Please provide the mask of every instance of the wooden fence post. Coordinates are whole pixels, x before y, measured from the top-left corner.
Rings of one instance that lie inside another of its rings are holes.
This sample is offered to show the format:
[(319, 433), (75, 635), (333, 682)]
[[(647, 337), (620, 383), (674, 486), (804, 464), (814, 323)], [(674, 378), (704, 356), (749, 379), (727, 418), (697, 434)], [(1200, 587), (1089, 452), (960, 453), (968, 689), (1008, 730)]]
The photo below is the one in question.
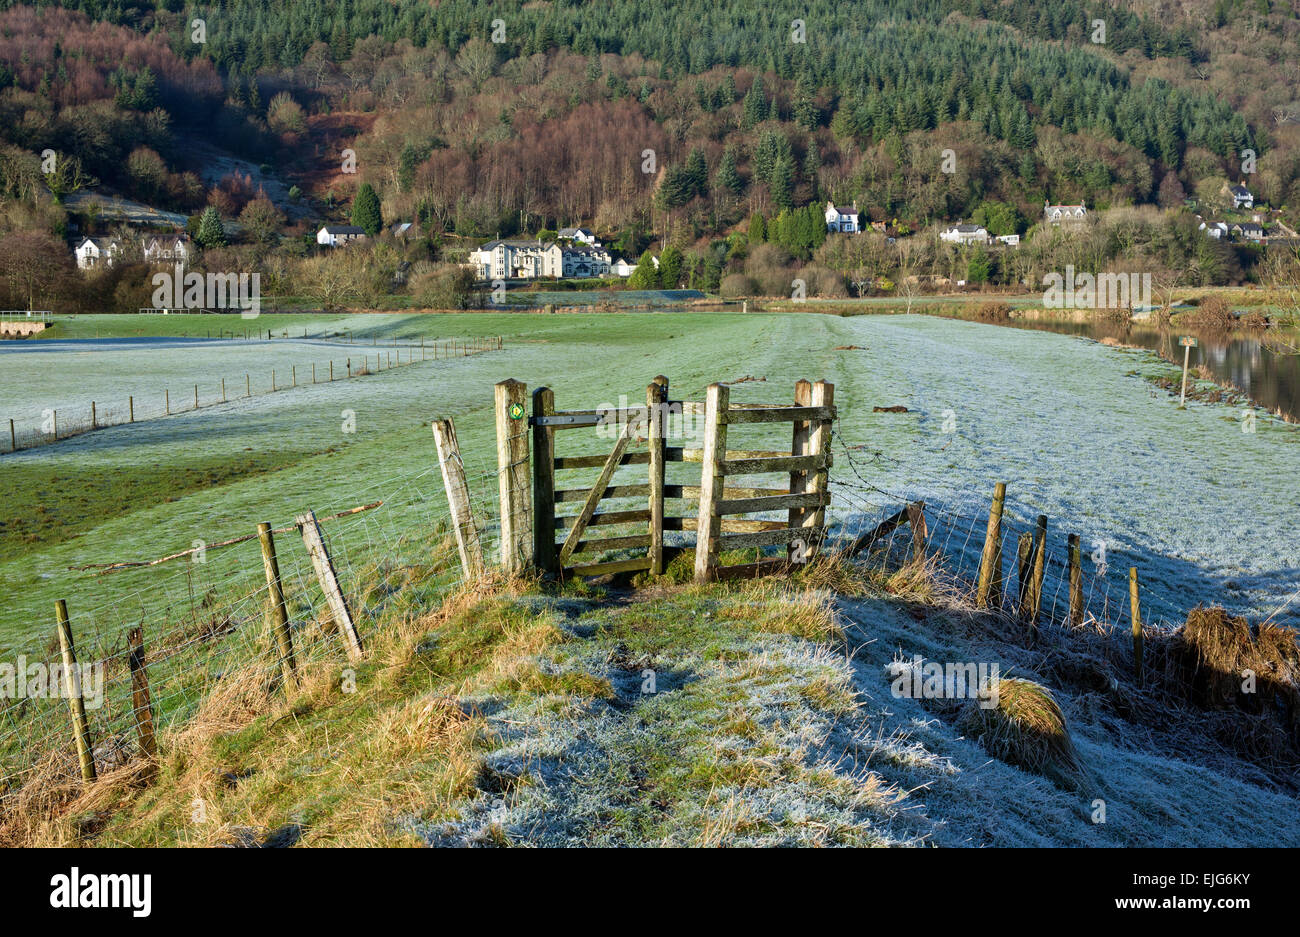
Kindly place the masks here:
[[(811, 422), (807, 421), (794, 421), (792, 425), (791, 457), (800, 457), (808, 455), (810, 450)], [(804, 378), (795, 383), (794, 403), (795, 407), (808, 407), (812, 405), (812, 384)], [(807, 471), (792, 471), (789, 477), (789, 490), (791, 494), (802, 494), (807, 492), (808, 488), (809, 475)], [(812, 511), (808, 508), (793, 508), (788, 511), (787, 523), (790, 528), (802, 527)], [(796, 544), (792, 543), (787, 546), (787, 560), (794, 563), (801, 552)]]
[(1045, 572), (1045, 559), (1048, 519), (1046, 515), (1038, 515), (1033, 544), (1034, 549), (1032, 570), (1031, 603), (1029, 610), (1029, 616), (1031, 627), (1035, 636), (1041, 611), (1044, 578)]
[(10, 425), (11, 445), (11, 451), (16, 451), (16, 436), (14, 419), (13, 421), (12, 417), (9, 421)]
[(695, 568), (695, 582), (703, 584), (715, 578), (718, 563), (719, 541), (721, 533), (721, 518), (717, 511), (718, 502), (723, 499), (725, 478), (722, 472), (727, 443), (726, 413), (729, 407), (729, 387), (719, 382), (708, 386), (706, 401), (706, 422), (702, 453), (702, 473), (697, 525)]
[(268, 602), (266, 616), (267, 627), (271, 630), (277, 647), (281, 670), (282, 682), (286, 692), (296, 685), (296, 666), (291, 632), (275, 549), (271, 524), (263, 522), (257, 527), (268, 587)]
[(1069, 534), (1067, 540), (1068, 563), (1069, 569), (1069, 621), (1071, 625), (1076, 626), (1082, 623), (1084, 615), (1082, 581), (1082, 564), (1080, 538), (1078, 534)]
[(1031, 585), (1033, 539), (1033, 532), (1025, 531), (1020, 534), (1017, 545), (1018, 583), (1017, 602), (1017, 611), (1020, 617), (1024, 617), (1030, 596)]
[(132, 705), (139, 743), (142, 753), (151, 760), (156, 760), (157, 750), (153, 719), (151, 700), (146, 670), (142, 628), (137, 627), (128, 632), (128, 642), (130, 646), (129, 661), (132, 683)]
[(312, 510), (295, 518), (331, 613), (343, 640), (349, 659), (355, 662), (362, 658), (364, 651), (351, 614), (339, 585), (335, 569), (326, 547), (316, 518)]
[(1138, 569), (1131, 566), (1129, 579), (1130, 589), (1130, 608), (1131, 614), (1135, 680), (1141, 686), (1143, 676), (1144, 637), (1140, 609)]
[(926, 554), (926, 545), (928, 538), (928, 525), (924, 513), (925, 501), (910, 502), (906, 508), (908, 521), (912, 536), (912, 562), (917, 563), (925, 562)]
[(96, 402), (92, 400), (91, 404), (92, 430), (97, 429), (97, 413)]
[(170, 408), (169, 389), (165, 389), (165, 409), (166, 415), (170, 415)]
[[(533, 522), (534, 560), (539, 570), (546, 574), (555, 575), (559, 573), (558, 556), (555, 541), (555, 490), (554, 449), (555, 431), (553, 427), (534, 424), (532, 429), (533, 461)], [(532, 397), (532, 415), (536, 418), (554, 414), (554, 395), (551, 389), (542, 386), (534, 391)]]
[(93, 749), (85, 708), (72, 634), (65, 600), (59, 599), (55, 603), (57, 628), (63, 668), (64, 690), (68, 699), (82, 778), (85, 783), (93, 782), (96, 778)]
[(995, 485), (995, 489), (990, 509), (984, 546), (982, 552), (976, 601), (979, 608), (1000, 607), (1002, 587), (1001, 550), (1002, 539), (1001, 526), (1006, 494), (1006, 483), (1000, 482)]
[(647, 393), (649, 461), (649, 478), (650, 544), (648, 554), (650, 562), (649, 575), (660, 576), (664, 571), (664, 491), (665, 483), (668, 380), (667, 376), (659, 375), (647, 386)]
[(473, 582), (483, 575), (484, 568), (479, 529), (473, 514), (464, 467), (452, 419), (434, 420), (432, 427), (448, 502), (450, 515), (456, 538), (464, 575), (467, 582)]
[(526, 401), (527, 385), (521, 382), (510, 379), (496, 384), (494, 388), (497, 434), (501, 536), (501, 560), (507, 574), (529, 569), (533, 564), (532, 508)]

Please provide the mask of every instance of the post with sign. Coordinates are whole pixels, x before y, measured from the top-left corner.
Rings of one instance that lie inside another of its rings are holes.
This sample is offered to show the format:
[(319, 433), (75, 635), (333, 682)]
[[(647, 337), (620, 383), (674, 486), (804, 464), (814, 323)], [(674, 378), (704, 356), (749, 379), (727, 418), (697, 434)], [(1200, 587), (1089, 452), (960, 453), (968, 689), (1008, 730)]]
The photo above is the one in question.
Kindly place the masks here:
[(1179, 343), (1184, 347), (1184, 362), (1181, 394), (1180, 403), (1180, 409), (1185, 408), (1185, 404), (1190, 354), (1190, 349), (1197, 346), (1197, 339), (1192, 336), (1182, 336)]
[(501, 540), (501, 561), (507, 573), (520, 572), (533, 566), (534, 552), (532, 525), (531, 470), (529, 455), (529, 425), (525, 406), (527, 386), (520, 381), (508, 380), (494, 385), (498, 448)]

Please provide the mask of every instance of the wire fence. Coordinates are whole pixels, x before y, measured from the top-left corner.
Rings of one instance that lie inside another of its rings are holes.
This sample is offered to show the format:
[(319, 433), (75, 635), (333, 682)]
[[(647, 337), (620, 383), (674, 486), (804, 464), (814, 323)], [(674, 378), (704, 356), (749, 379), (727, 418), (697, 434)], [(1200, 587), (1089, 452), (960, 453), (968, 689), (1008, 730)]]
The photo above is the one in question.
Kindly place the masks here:
[[(254, 537), (226, 546), (192, 548), (188, 554), (152, 567), (101, 571), (100, 575), (122, 577), (123, 587), (112, 600), (96, 606), (79, 606), (73, 593), (68, 600), (68, 625), (75, 642), (76, 681), (85, 709), (93, 763), (98, 774), (128, 764), (143, 754), (138, 721), (144, 714), (133, 685), (131, 631), (142, 629), (149, 698), (147, 711), (155, 731), (178, 727), (200, 716), (211, 695), (267, 690), (281, 678), (283, 662), (268, 615), (268, 581), (259, 540)], [(422, 612), (463, 582), (439, 468), (357, 489), (357, 495), (380, 503), (320, 524), (342, 593), (363, 645), (385, 624)], [(81, 777), (57, 632), (58, 618), (54, 614), (34, 629), (41, 639), (7, 650), (0, 706), (0, 802), (32, 779), (53, 784)], [(277, 518), (274, 546), (298, 671), (324, 660), (350, 665), (320, 581), (294, 522), (309, 506), (303, 504), (293, 517)], [(485, 551), (491, 548), (500, 525), (487, 493), (496, 485), (494, 470), (470, 476), (475, 513), (480, 520)]]
[(397, 368), (500, 350), (504, 340), (490, 337), (398, 344), (394, 342), (369, 346), (338, 343), (350, 350), (343, 357), (324, 361), (293, 362), (284, 367), (223, 377), (213, 377), (181, 387), (165, 387), (147, 395), (129, 395), (117, 400), (91, 400), (75, 407), (43, 409), (39, 421), (22, 423), (10, 417), (0, 424), (3, 452), (12, 452), (51, 444), (100, 429), (155, 420), (277, 393), (294, 391), (314, 385), (370, 376)]

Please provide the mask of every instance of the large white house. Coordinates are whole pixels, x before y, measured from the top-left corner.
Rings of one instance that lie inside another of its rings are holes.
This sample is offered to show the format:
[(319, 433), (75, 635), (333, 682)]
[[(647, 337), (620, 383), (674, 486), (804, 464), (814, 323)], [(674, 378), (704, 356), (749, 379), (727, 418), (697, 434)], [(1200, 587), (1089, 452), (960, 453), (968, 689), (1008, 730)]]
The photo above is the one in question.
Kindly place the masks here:
[(353, 225), (332, 225), (323, 227), (318, 231), (317, 238), (318, 245), (334, 247), (342, 246), (352, 241), (366, 238), (366, 234), (363, 228)]
[(81, 269), (91, 269), (104, 266), (112, 266), (113, 262), (122, 255), (122, 246), (116, 238), (106, 237), (84, 237), (74, 249), (77, 266)]
[(825, 219), (828, 233), (856, 233), (861, 231), (859, 219), (859, 214), (855, 201), (850, 208), (836, 207), (833, 202), (828, 201), (825, 212)]
[(504, 279), (569, 278), (599, 277), (610, 274), (612, 264), (610, 256), (603, 248), (580, 241), (564, 244), (534, 240), (496, 240), (482, 245), (469, 253), (468, 262), (478, 278), (484, 280)]
[(164, 263), (185, 262), (190, 259), (193, 249), (189, 237), (183, 234), (146, 237), (143, 243), (143, 257), (146, 263)]
[(987, 229), (975, 224), (959, 223), (942, 230), (939, 235), (940, 239), (947, 242), (961, 244), (969, 244), (973, 243), (988, 244), (990, 239)]
[(1249, 189), (1242, 185), (1238, 184), (1232, 186), (1229, 190), (1229, 194), (1233, 198), (1234, 204), (1234, 208), (1253, 208), (1254, 196)]
[(1082, 202), (1076, 205), (1053, 205), (1045, 201), (1044, 212), (1045, 221), (1054, 225), (1064, 222), (1080, 222), (1086, 220), (1087, 214), (1086, 206)]

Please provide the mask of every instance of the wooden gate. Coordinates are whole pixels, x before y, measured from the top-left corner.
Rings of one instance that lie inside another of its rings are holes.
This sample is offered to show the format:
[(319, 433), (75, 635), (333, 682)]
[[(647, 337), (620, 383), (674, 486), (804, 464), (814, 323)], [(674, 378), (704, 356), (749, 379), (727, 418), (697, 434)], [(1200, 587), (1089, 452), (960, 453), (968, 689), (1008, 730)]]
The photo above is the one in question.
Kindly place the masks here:
[[(532, 393), (528, 436), (521, 432), (526, 387), (515, 380), (497, 384), (498, 436), (502, 496), (502, 560), (510, 570), (533, 566), (543, 573), (562, 577), (645, 571), (657, 576), (681, 551), (697, 547), (695, 569), (696, 580), (760, 574), (810, 559), (823, 541), (828, 490), (830, 428), (835, 416), (830, 383), (797, 382), (794, 405), (730, 404), (727, 385), (711, 385), (706, 401), (670, 400), (668, 378), (659, 375), (646, 389), (646, 406), (557, 411), (553, 391), (543, 386)], [(727, 449), (728, 426), (792, 423), (790, 450)], [(565, 430), (604, 427), (613, 433), (612, 445), (597, 454), (556, 455), (556, 435)], [(670, 419), (693, 416), (704, 418), (703, 447), (668, 446)], [(756, 563), (722, 566), (719, 559), (726, 550), (786, 546), (786, 556)], [(728, 479), (779, 472), (789, 483), (765, 487), (727, 485)], [(665, 467), (673, 461), (700, 466), (698, 475), (688, 472), (669, 483)], [(599, 469), (592, 484), (578, 487), (568, 472)], [(614, 477), (625, 466), (645, 466), (644, 480)], [(600, 553), (627, 550), (640, 554), (629, 558), (595, 562)], [(785, 513), (785, 521), (742, 516), (774, 511)], [(674, 544), (664, 544), (664, 532), (689, 533)], [(609, 536), (592, 536), (600, 528), (618, 528)], [(531, 487), (520, 470), (531, 462)]]
[[(668, 400), (668, 378), (659, 376), (646, 388), (646, 406), (557, 412), (550, 388), (537, 388), (532, 397), (534, 541), (534, 562), (540, 571), (561, 576), (588, 576), (644, 570), (658, 576), (680, 547), (664, 547), (663, 531), (683, 528), (682, 517), (666, 515), (665, 501), (699, 496), (698, 486), (666, 485), (665, 463), (685, 460), (685, 449), (665, 445), (669, 415), (682, 413), (683, 402)], [(558, 431), (607, 426), (617, 433), (611, 450), (600, 455), (555, 456), (555, 439)], [(557, 473), (599, 467), (599, 476), (589, 488), (557, 486)], [(583, 555), (619, 549), (644, 550), (644, 556), (608, 562), (581, 562)], [(615, 471), (628, 465), (646, 465), (646, 483), (613, 484)], [(645, 528), (635, 533), (604, 537), (589, 536), (594, 527), (615, 526)], [(607, 501), (641, 501), (645, 507), (601, 509)], [(560, 513), (560, 505), (580, 503), (577, 513)]]

